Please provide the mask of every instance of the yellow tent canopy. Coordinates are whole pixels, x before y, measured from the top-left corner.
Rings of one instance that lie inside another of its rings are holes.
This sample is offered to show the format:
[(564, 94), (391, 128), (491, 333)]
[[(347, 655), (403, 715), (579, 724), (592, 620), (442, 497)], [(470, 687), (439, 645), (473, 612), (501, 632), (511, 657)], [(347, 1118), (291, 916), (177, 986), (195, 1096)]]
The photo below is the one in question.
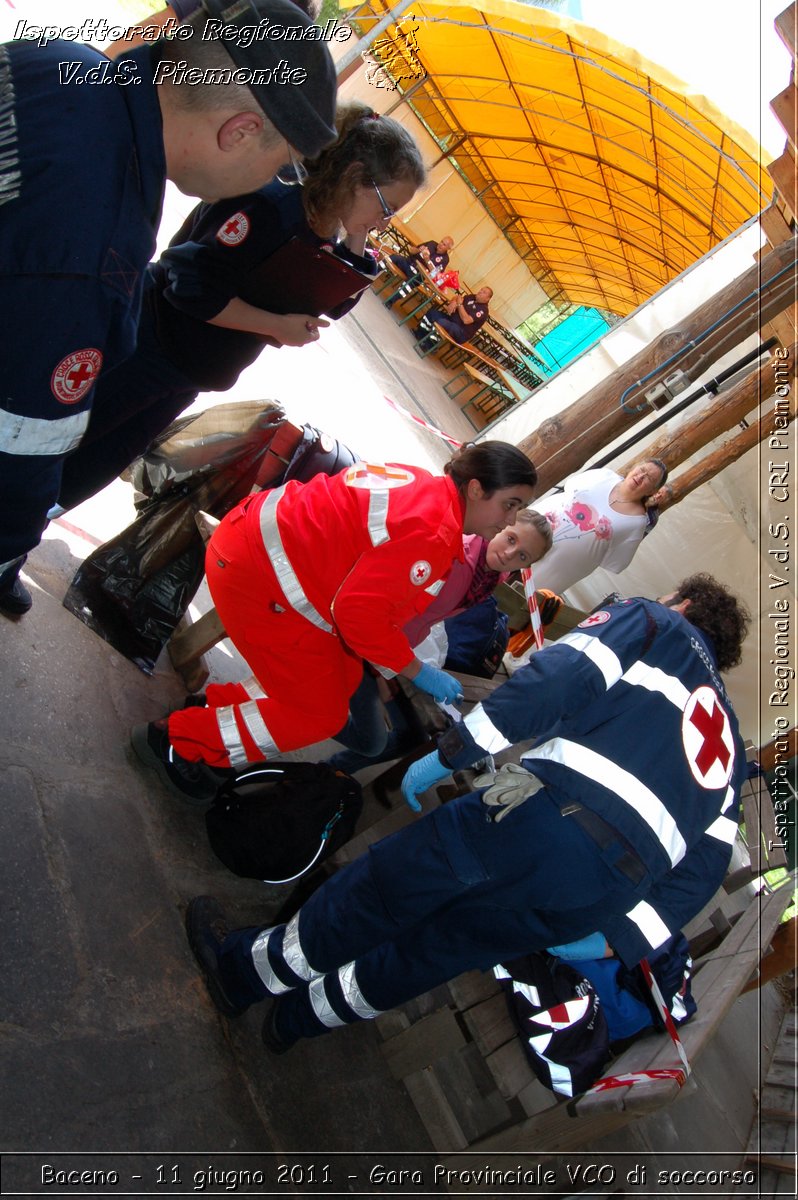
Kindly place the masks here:
[[(625, 316), (763, 208), (772, 193), (759, 148), (747, 133), (662, 68), (585, 25), (546, 10), (507, 0), (486, 0), (479, 8), (422, 0), (377, 39), (371, 53), (398, 88), (394, 95), (423, 121), (445, 157), (457, 168), (550, 299), (587, 305)], [(350, 13), (356, 29), (365, 35), (390, 8), (379, 0), (371, 0)]]

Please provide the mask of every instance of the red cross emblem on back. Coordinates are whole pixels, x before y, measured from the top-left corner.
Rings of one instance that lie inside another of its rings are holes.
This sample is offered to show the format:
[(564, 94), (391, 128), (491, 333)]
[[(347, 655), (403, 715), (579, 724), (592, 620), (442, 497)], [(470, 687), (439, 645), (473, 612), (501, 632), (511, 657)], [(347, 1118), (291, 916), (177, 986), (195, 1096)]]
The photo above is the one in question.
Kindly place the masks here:
[(712, 789), (726, 786), (731, 776), (735, 755), (735, 745), (729, 717), (712, 688), (704, 685), (692, 693), (683, 712), (682, 735), (684, 750), (694, 779), (704, 788)]
[(404, 486), (414, 481), (413, 473), (401, 466), (389, 464), (377, 464), (362, 462), (354, 463), (347, 471), (344, 478), (346, 486), (368, 490), (381, 490)]

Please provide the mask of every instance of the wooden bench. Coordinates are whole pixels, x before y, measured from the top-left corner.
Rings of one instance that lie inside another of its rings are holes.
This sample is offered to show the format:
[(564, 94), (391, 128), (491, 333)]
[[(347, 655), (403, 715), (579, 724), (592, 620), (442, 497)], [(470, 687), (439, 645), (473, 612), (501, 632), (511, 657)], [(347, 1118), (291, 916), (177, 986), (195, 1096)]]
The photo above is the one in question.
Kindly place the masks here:
[[(490, 378), (482, 372), (466, 362), (457, 376), (444, 385), (444, 391), (453, 399), (461, 396), (463, 392), (470, 388), (475, 388), (465, 403), (461, 403), (461, 410), (468, 418), (474, 428), (481, 428), (484, 423), (477, 425), (469, 409), (479, 413), (489, 421), (500, 415), (504, 411), (516, 403), (516, 398), (502, 383)], [(461, 379), (465, 380), (455, 392), (449, 390)]]
[[(589, 1148), (597, 1139), (665, 1105), (697, 1086), (701, 1070), (686, 1077), (660, 1077), (568, 1099), (558, 1098), (535, 1078), (508, 1010), (505, 996), (491, 972), (470, 972), (377, 1019), (383, 1052), (392, 1075), (404, 1082), (435, 1148), (448, 1155), (441, 1161), (454, 1167), (456, 1151), (521, 1155), (547, 1153)], [(739, 870), (731, 874), (711, 905), (688, 926), (692, 946), (712, 945), (695, 963), (692, 988), (699, 1010), (679, 1033), (692, 1068), (757, 967), (792, 897), (790, 886), (749, 896), (739, 890)], [(654, 1033), (638, 1040), (606, 1068), (606, 1076), (681, 1067), (676, 1050), (668, 1035)], [(764, 781), (754, 780), (743, 799), (748, 835), (753, 851), (748, 869), (748, 881), (777, 862), (779, 857), (757, 856), (773, 811)], [(738, 910), (731, 918), (717, 915), (733, 893), (737, 896)]]

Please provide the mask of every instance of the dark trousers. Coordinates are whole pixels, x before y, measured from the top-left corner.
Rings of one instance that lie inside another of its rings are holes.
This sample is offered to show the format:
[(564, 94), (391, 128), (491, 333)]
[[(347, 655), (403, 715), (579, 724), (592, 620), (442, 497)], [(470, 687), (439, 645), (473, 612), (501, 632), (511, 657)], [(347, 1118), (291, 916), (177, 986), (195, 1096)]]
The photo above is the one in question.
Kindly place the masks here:
[(563, 816), (546, 788), (496, 823), (476, 793), (457, 799), (379, 843), (315, 892), (288, 925), (260, 931), (239, 930), (226, 939), (219, 959), (230, 985), (249, 1003), (272, 994), (281, 996), (276, 1028), (286, 1038), (317, 1036), (336, 1026), (378, 1015), (470, 969), (486, 969), (522, 954), (572, 940), (601, 929), (602, 913), (626, 913), (650, 887), (650, 877), (635, 885), (615, 866), (625, 851), (619, 842), (600, 849), (575, 822)]

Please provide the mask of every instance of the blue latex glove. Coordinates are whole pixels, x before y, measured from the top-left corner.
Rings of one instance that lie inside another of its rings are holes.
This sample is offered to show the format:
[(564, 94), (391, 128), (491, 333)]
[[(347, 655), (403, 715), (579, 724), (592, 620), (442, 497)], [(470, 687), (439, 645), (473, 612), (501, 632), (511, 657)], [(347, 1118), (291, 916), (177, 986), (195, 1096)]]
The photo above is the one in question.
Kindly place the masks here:
[(412, 680), (413, 684), (428, 693), (437, 701), (442, 702), (455, 703), (464, 697), (460, 683), (453, 676), (425, 662), (418, 673)]
[(605, 957), (608, 945), (604, 935), (599, 932), (595, 932), (582, 938), (570, 943), (549, 947), (548, 952), (566, 961), (585, 961), (601, 959)]
[(415, 812), (421, 811), (421, 806), (416, 797), (419, 793), (423, 793), (435, 783), (451, 775), (451, 770), (442, 764), (436, 750), (410, 765), (404, 776), (401, 787), (403, 795), (409, 807)]

